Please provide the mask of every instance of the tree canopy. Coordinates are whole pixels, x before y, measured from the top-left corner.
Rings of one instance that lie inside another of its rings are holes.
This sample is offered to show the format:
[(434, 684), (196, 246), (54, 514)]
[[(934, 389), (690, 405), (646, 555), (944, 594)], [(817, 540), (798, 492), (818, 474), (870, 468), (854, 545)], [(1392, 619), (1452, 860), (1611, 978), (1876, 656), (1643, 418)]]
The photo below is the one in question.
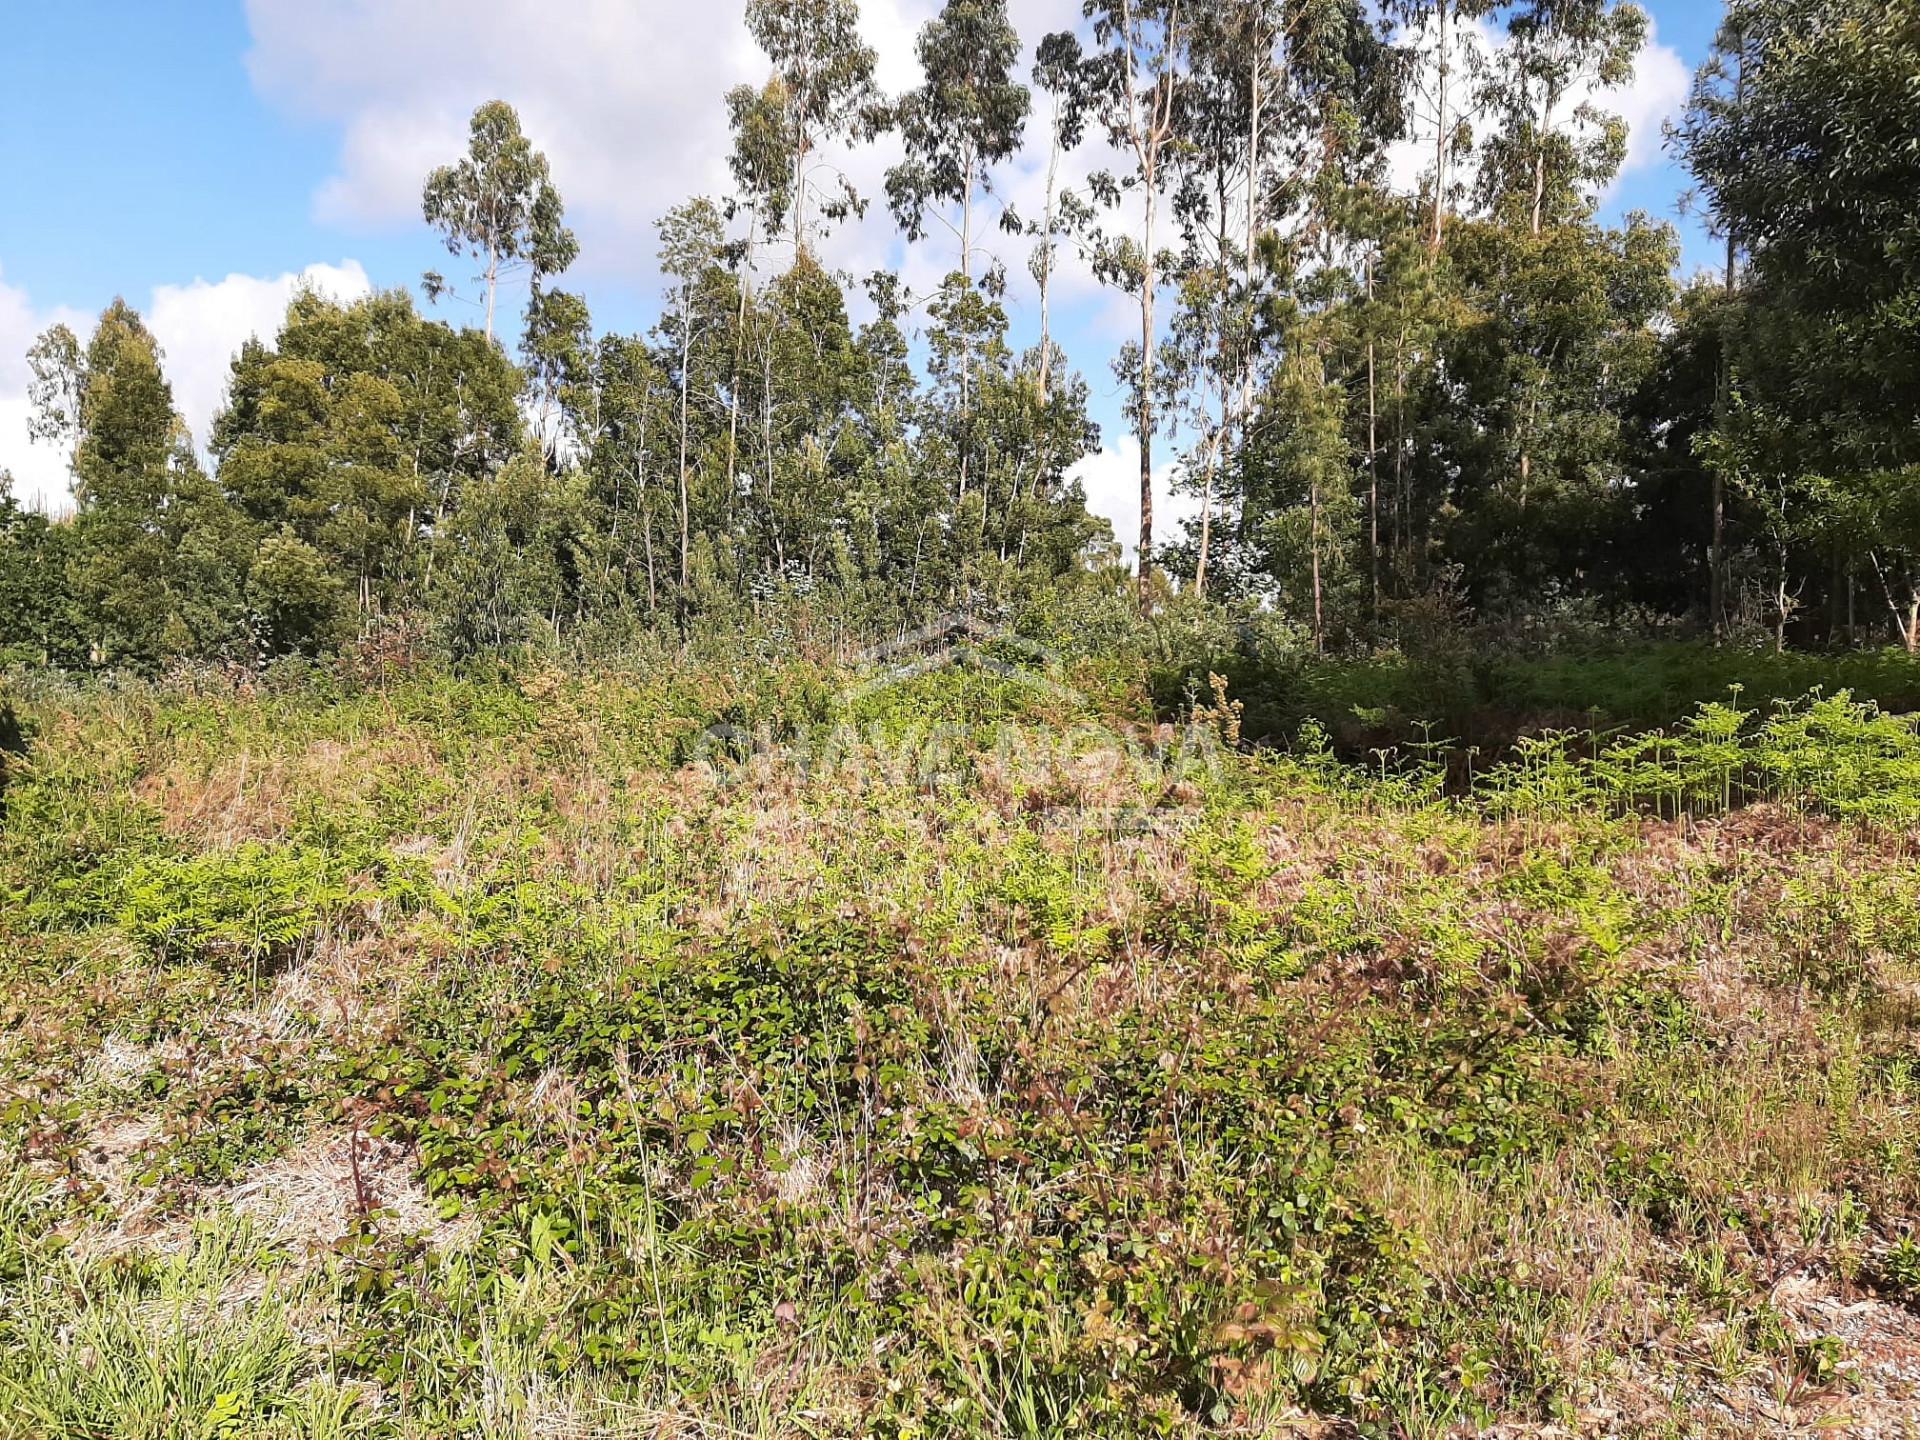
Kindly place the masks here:
[[(1613, 99), (1647, 40), (1646, 16), (1618, 0), (1425, 0), (1374, 8), (1357, 0), (1090, 0), (1073, 30), (1022, 40), (1002, 0), (947, 0), (918, 35), (916, 81), (886, 97), (855, 0), (750, 3), (767, 79), (720, 97), (733, 130), (732, 193), (690, 197), (660, 219), (657, 317), (634, 334), (599, 329), (585, 297), (554, 288), (578, 254), (548, 159), (506, 102), (478, 106), (465, 151), (425, 179), (423, 216), (484, 285), (482, 324), (454, 325), (395, 290), (348, 304), (301, 292), (275, 334), (236, 355), (225, 408), (199, 450), (179, 420), (159, 347), (135, 311), (115, 300), (85, 337), (55, 325), (29, 353), (34, 436), (68, 454), (76, 505), (69, 523), (0, 503), (0, 648), (28, 663), (149, 669), (180, 661), (330, 654), (398, 625), (437, 635), (449, 650), (626, 639), (805, 603), (865, 632), (911, 624), (953, 606), (1007, 608), (1073, 589), (1274, 615), (1320, 649), (1407, 643), (1465, 614), (1532, 627), (1585, 618), (1839, 644), (1920, 641), (1920, 109), (1920, 19), (1912, 0), (1735, 0), (1670, 142), (1727, 250), (1724, 274), (1681, 284), (1674, 227), (1655, 216), (1604, 219), (1598, 203), (1627, 154)], [(1132, 335), (1110, 359), (1138, 456), (1140, 542), (1130, 578), (1077, 478), (1104, 441), (1052, 318), (1056, 280), (1067, 266), (1123, 295)], [(889, 130), (886, 208), (933, 267), (853, 277), (822, 258), (827, 228), (866, 206), (843, 162)], [(514, 357), (494, 334), (497, 289), (517, 276), (527, 296)], [(1046, 162), (1037, 212), (1012, 209), (1011, 166)], [(1391, 182), (1388, 153), (1410, 143), (1427, 161), (1412, 185)], [(1029, 246), (1036, 315), (1006, 245)], [(1156, 515), (1155, 487), (1169, 471), (1180, 508)]]

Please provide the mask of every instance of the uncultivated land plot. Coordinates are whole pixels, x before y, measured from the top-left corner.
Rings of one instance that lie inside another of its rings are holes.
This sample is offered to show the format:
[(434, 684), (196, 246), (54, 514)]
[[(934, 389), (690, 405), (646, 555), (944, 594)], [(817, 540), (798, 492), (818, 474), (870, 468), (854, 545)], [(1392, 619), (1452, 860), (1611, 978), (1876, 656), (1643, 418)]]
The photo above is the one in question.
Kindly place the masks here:
[[(15, 1436), (485, 1436), (1912, 1435), (1920, 1408), (1920, 858), (1920, 738), (1912, 721), (1830, 697), (1770, 717), (1711, 707), (1654, 740), (1550, 737), (1483, 764), (1473, 790), (1414, 763), (1244, 750), (1224, 685), (1157, 730), (1139, 701), (1076, 714), (1063, 689), (1023, 699), (1015, 679), (952, 671), (873, 695), (805, 735), (783, 696), (834, 692), (834, 672), (739, 682), (671, 672), (415, 680), (334, 694), (176, 685), (20, 698), (29, 750), (11, 762), (0, 841), (0, 1143), (0, 1434)], [(747, 717), (760, 742), (703, 743), (720, 716)], [(936, 737), (916, 715), (997, 715)]]

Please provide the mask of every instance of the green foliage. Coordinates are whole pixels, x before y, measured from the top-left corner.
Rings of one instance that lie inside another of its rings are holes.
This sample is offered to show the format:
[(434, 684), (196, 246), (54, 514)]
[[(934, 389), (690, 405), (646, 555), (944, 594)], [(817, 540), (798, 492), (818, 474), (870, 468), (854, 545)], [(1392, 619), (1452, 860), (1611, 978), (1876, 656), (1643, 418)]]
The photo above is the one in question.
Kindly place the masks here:
[[(295, 1280), (277, 1285), (275, 1258), (243, 1227), (229, 1222), (198, 1227), (179, 1254), (165, 1259), (132, 1258), (87, 1262), (63, 1256), (44, 1240), (29, 1239), (28, 1259), (11, 1274), (0, 1273), (0, 1291), (9, 1303), (0, 1326), (0, 1434), (63, 1436), (111, 1435), (143, 1440), (218, 1440), (243, 1435), (343, 1440), (372, 1433), (370, 1407), (314, 1364), (313, 1352), (295, 1328), (294, 1307), (312, 1296), (313, 1286)], [(264, 1293), (234, 1308), (229, 1288), (253, 1280), (264, 1267), (269, 1277)]]
[[(486, 286), (485, 337), (492, 340), (497, 288), (504, 274), (520, 271), (530, 273), (536, 298), (543, 278), (566, 271), (579, 253), (573, 232), (564, 227), (561, 201), (550, 181), (547, 159), (524, 137), (516, 111), (502, 100), (483, 103), (471, 116), (468, 154), (456, 164), (439, 167), (428, 177), (422, 195), (423, 218), (438, 231), (451, 254), (468, 253), (482, 266), (477, 278)], [(425, 285), (435, 299), (448, 288), (441, 276), (429, 273)]]
[[(1214, 753), (1206, 766), (1096, 768), (1137, 721), (1132, 689), (1089, 684), (1072, 704), (1012, 673), (955, 665), (859, 693), (876, 671), (771, 670), (718, 652), (637, 672), (422, 676), (373, 690), (170, 685), (117, 695), (31, 690), (18, 699), (32, 751), (12, 790), (1, 858), (11, 892), (0, 1141), (27, 1161), (0, 1200), (1, 1383), (43, 1432), (80, 1434), (102, 1406), (188, 1417), (206, 1433), (485, 1433), (557, 1402), (611, 1425), (624, 1407), (772, 1434), (804, 1410), (825, 1434), (1226, 1433), (1294, 1412), (1369, 1428), (1571, 1415), (1606, 1375), (1559, 1341), (1569, 1325), (1638, 1327), (1643, 1304), (1712, 1306), (1725, 1373), (1831, 1374), (1836, 1352), (1774, 1316), (1742, 1257), (1785, 1215), (1803, 1251), (1899, 1291), (1914, 1198), (1903, 958), (1915, 952), (1913, 724), (1841, 694), (1757, 710), (1716, 702), (1656, 735), (1545, 735), (1478, 769), (1473, 790), (1448, 797), (1437, 762), (1344, 764), (1327, 750)], [(52, 1236), (112, 1224), (139, 1205), (192, 1230), (173, 1257), (62, 1255)], [(297, 1176), (319, 1246), (264, 1247), (222, 1209), (282, 1194)], [(756, 753), (670, 768), (704, 727), (723, 721), (760, 738)], [(887, 764), (900, 743), (945, 724), (938, 785)], [(288, 1339), (304, 1305), (329, 1315), (332, 1360)], [(1237, 715), (1219, 691), (1193, 715), (1218, 731)], [(845, 721), (850, 732), (828, 764), (817, 735)], [(71, 1364), (79, 1344), (125, 1364)]]
[(124, 896), (117, 918), (121, 930), (164, 962), (244, 966), (256, 972), (264, 965), (291, 960), (322, 922), (345, 902), (347, 889), (335, 876), (339, 864), (325, 852), (251, 844), (195, 856), (137, 861), (121, 878)]

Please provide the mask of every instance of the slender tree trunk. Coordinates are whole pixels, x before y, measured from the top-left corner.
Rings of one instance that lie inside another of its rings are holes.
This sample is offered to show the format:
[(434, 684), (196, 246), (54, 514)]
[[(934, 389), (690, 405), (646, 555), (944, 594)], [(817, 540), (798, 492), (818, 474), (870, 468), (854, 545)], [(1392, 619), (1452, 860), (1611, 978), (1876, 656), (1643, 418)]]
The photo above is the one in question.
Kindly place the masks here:
[(498, 281), (499, 259), (493, 244), (488, 245), (488, 262), (485, 276), (487, 292), (485, 315), (485, 337), (490, 344), (493, 336), (497, 285)]
[(1378, 411), (1377, 403), (1375, 344), (1372, 332), (1372, 313), (1374, 257), (1370, 252), (1366, 260), (1365, 294), (1369, 304), (1367, 349), (1368, 431), (1367, 453), (1370, 537), (1369, 546), (1372, 612), (1377, 621), (1381, 597), (1380, 562), (1380, 525), (1377, 430)]
[(1323, 602), (1323, 587), (1320, 542), (1321, 514), (1321, 488), (1319, 470), (1317, 464), (1310, 485), (1310, 539), (1315, 645), (1316, 653), (1324, 653), (1325, 641)]
[(1408, 444), (1406, 421), (1408, 327), (1403, 320), (1395, 347), (1394, 360), (1394, 475), (1393, 479), (1395, 512), (1392, 543), (1397, 572), (1403, 581), (1408, 569), (1406, 560), (1407, 538), (1410, 528), (1411, 500), (1406, 461)]
[(1195, 595), (1204, 597), (1210, 545), (1212, 506), (1216, 479), (1221, 465), (1228, 423), (1229, 401), (1226, 376), (1223, 371), (1221, 378), (1220, 421), (1210, 445), (1203, 488), (1200, 532), (1195, 572)]
[(1557, 104), (1558, 95), (1555, 87), (1549, 85), (1543, 95), (1539, 132), (1535, 138), (1533, 189), (1530, 233), (1537, 238), (1542, 231), (1545, 185), (1545, 142), (1550, 129), (1552, 113)]
[(680, 540), (678, 605), (683, 614), (687, 605), (687, 593), (690, 570), (690, 526), (688, 449), (689, 433), (690, 348), (692, 328), (687, 296), (683, 293), (681, 308), (681, 362), (680, 367), (678, 483), (679, 536)]
[[(1726, 504), (1724, 476), (1716, 466), (1711, 477), (1710, 605), (1710, 626), (1717, 641), (1727, 634), (1727, 573), (1725, 528)], [(1727, 320), (1721, 327), (1720, 373), (1716, 401), (1716, 423), (1723, 426), (1730, 408), (1731, 370), (1731, 302)], [(1737, 233), (1730, 225), (1726, 237), (1726, 266), (1724, 282), (1729, 302), (1737, 292)], [(1740, 109), (1744, 88), (1743, 45), (1736, 60), (1735, 109)]]
[(1437, 24), (1439, 62), (1436, 99), (1435, 171), (1429, 249), (1437, 254), (1443, 242), (1446, 186), (1447, 154), (1449, 147), (1447, 116), (1448, 82), (1451, 69), (1449, 49), (1449, 0), (1438, 0), (1435, 11)]
[(1263, 97), (1262, 81), (1269, 52), (1260, 32), (1259, 11), (1256, 6), (1252, 14), (1253, 26), (1252, 43), (1249, 47), (1249, 116), (1242, 272), (1244, 310), (1241, 323), (1247, 328), (1241, 337), (1239, 418), (1241, 422), (1241, 445), (1246, 446), (1252, 406), (1254, 365), (1251, 309), (1254, 295), (1256, 240), (1259, 232)]
[(1155, 270), (1152, 252), (1154, 206), (1152, 165), (1147, 168), (1141, 306), (1142, 355), (1138, 399), (1137, 422), (1140, 450), (1140, 521), (1137, 562), (1139, 602), (1143, 614), (1150, 608), (1150, 575), (1154, 500), (1152, 488), (1152, 447), (1153, 413), (1152, 394)]
[(1056, 180), (1061, 148), (1058, 114), (1058, 104), (1056, 100), (1045, 193), (1043, 239), (1039, 282), (1040, 292), (1040, 341), (1038, 373), (1039, 398), (1043, 407), (1048, 403), (1051, 361), (1050, 318), (1050, 286), (1053, 254)]
[(805, 166), (807, 142), (805, 136), (801, 134), (796, 145), (794, 163), (793, 214), (793, 238), (795, 264), (804, 252)]
[(736, 312), (730, 368), (727, 468), (727, 505), (730, 524), (737, 485), (738, 436), (740, 404), (741, 367), (748, 294), (747, 276), (752, 266), (752, 237), (756, 219), (750, 218), (746, 237), (747, 250), (738, 283), (739, 299)]
[[(972, 434), (969, 422), (971, 403), (971, 345), (967, 325), (963, 320), (961, 332), (960, 402), (961, 438), (959, 462), (959, 500), (963, 503), (967, 493)], [(962, 204), (961, 269), (964, 290), (970, 297), (972, 285), (971, 278), (973, 182), (973, 162), (970, 153), (965, 159), (965, 178)]]
[(770, 571), (776, 573), (784, 568), (784, 543), (775, 503), (774, 457), (772, 432), (773, 406), (773, 370), (770, 343), (763, 355), (762, 435), (766, 485), (765, 496), (767, 523), (771, 542)]
[(1893, 617), (1896, 630), (1908, 655), (1920, 653), (1920, 578), (1914, 581), (1904, 610), (1895, 595), (1885, 569), (1880, 561), (1876, 550), (1868, 554)]
[(647, 580), (648, 610), (650, 615), (656, 613), (658, 607), (656, 566), (651, 519), (651, 506), (647, 496), (643, 477), (640, 487), (639, 501), (645, 565)]
[(1777, 654), (1784, 652), (1785, 631), (1790, 611), (1788, 556), (1785, 546), (1781, 544), (1778, 548), (1778, 571), (1776, 601), (1776, 620), (1775, 637)]

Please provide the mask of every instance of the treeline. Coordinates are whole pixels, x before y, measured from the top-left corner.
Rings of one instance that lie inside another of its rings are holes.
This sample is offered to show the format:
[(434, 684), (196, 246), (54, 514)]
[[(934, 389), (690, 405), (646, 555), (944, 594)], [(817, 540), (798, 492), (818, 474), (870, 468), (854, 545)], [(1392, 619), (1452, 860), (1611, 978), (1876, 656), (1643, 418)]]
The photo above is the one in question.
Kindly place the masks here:
[[(422, 213), (474, 273), (485, 327), (455, 330), (392, 291), (348, 306), (301, 294), (273, 344), (245, 346), (203, 464), (181, 427), (152, 335), (117, 301), (86, 342), (57, 326), (32, 351), (38, 434), (71, 450), (76, 510), (69, 524), (9, 509), (0, 517), (0, 639), (12, 661), (98, 668), (325, 653), (372, 633), (411, 626), (454, 651), (719, 623), (800, 598), (874, 631), (953, 606), (1025, 603), (1065, 586), (1136, 587), (1141, 607), (1202, 603), (1267, 611), (1318, 649), (1364, 648), (1480, 617), (1547, 628), (1569, 618), (1834, 642), (1920, 641), (1920, 64), (1915, 0), (1736, 0), (1673, 143), (1727, 249), (1724, 273), (1681, 288), (1672, 226), (1643, 216), (1604, 225), (1595, 201), (1621, 169), (1627, 134), (1604, 104), (1646, 41), (1645, 15), (1613, 0), (1144, 0), (1086, 4), (1086, 24), (1025, 50), (999, 0), (951, 0), (919, 37), (924, 83), (904, 96), (880, 95), (854, 0), (748, 0), (770, 79), (731, 93), (733, 194), (687, 201), (660, 221), (661, 317), (647, 334), (603, 334), (562, 279), (578, 253), (545, 161), (500, 101), (475, 112), (468, 154), (427, 178)], [(1138, 337), (1111, 361), (1140, 450), (1141, 545), (1132, 579), (1071, 473), (1099, 444), (1083, 380), (1056, 342), (1054, 290), (1066, 265), (1086, 266), (1137, 309)], [(883, 196), (907, 240), (954, 262), (933, 294), (912, 295), (888, 272), (855, 281), (822, 265), (821, 235), (865, 206), (833, 161), (887, 131), (898, 137)], [(1033, 141), (1048, 158), (1040, 206), (1024, 215), (1003, 201), (1011, 157)], [(1155, 523), (1151, 475), (1168, 460), (1195, 513), (1174, 531)], [(493, 336), (501, 286), (526, 294), (517, 364)], [(1007, 311), (1017, 285), (1038, 319), (1036, 344), (1016, 346)], [(1426, 158), (1417, 185), (1396, 189), (1388, 161), (1413, 146)], [(1077, 147), (1107, 164), (1078, 187), (1058, 182)]]

